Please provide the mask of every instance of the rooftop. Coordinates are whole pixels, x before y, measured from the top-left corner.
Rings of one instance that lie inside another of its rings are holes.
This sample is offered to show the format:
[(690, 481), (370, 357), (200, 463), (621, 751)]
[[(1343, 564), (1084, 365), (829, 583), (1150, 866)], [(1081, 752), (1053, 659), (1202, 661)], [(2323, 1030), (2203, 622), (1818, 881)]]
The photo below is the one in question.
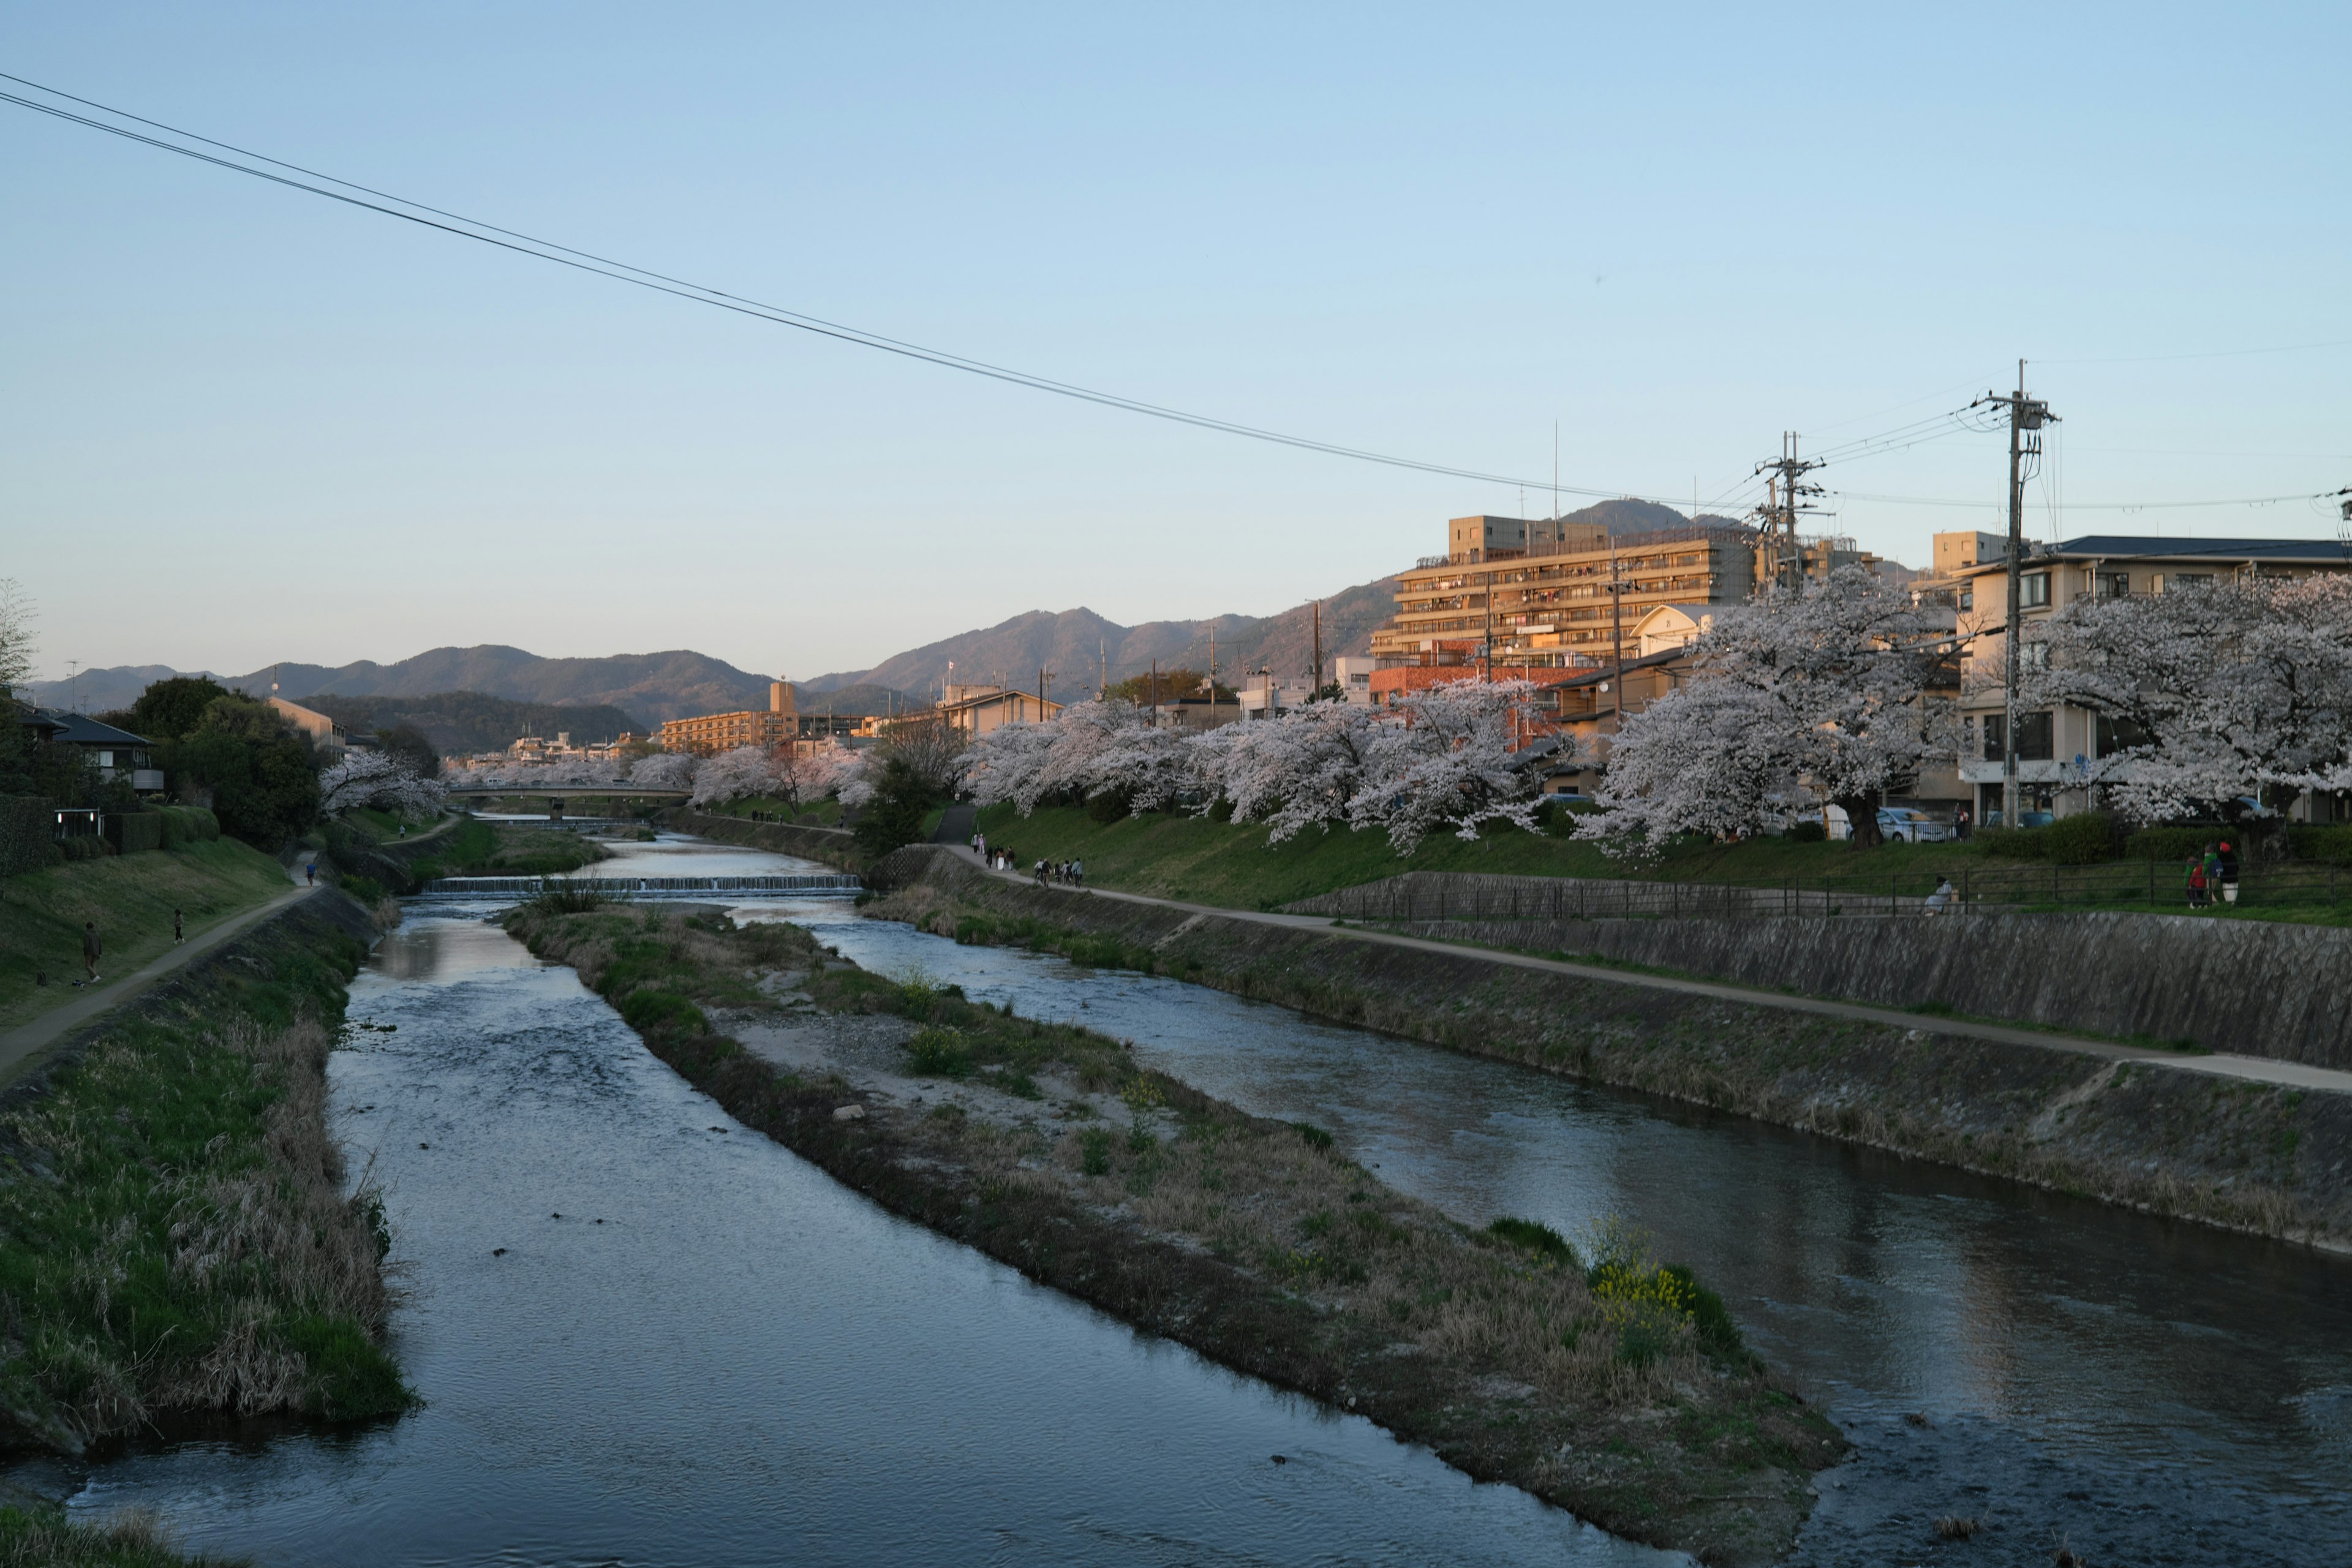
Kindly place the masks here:
[[(2048, 546), (2029, 546), (2021, 565), (2050, 559), (2124, 559), (2141, 558), (2212, 562), (2231, 564), (2252, 563), (2305, 563), (2352, 566), (2352, 546), (2333, 539), (2257, 539), (2171, 536), (2085, 535)], [(1993, 559), (1962, 570), (1971, 574), (2005, 570), (2005, 559)]]

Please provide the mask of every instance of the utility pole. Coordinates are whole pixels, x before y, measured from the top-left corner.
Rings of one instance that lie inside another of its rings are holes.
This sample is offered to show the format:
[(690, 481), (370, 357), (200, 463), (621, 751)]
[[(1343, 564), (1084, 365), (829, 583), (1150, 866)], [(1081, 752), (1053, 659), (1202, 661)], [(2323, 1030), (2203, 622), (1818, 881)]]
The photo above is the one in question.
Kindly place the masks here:
[(2019, 360), (2017, 391), (2008, 396), (1989, 393), (1970, 405), (2006, 406), (2010, 416), (2009, 476), (2009, 522), (2006, 569), (2007, 606), (2004, 634), (2004, 714), (2002, 825), (2013, 828), (2019, 822), (2018, 731), (2021, 640), (2023, 489), (2029, 464), (2039, 460), (2042, 449), (2041, 429), (2056, 419), (2046, 403), (2028, 398), (2023, 386), (2024, 360)]
[(1320, 611), (1321, 602), (1316, 601), (1313, 607), (1313, 668), (1310, 679), (1310, 686), (1314, 693), (1319, 694), (1323, 684), (1321, 679), (1323, 665)]
[(1150, 662), (1150, 669), (1149, 688), (1149, 703), (1153, 727), (1157, 728), (1159, 714), (1159, 692), (1157, 661), (1155, 658)]
[(1802, 575), (1802, 555), (1796, 537), (1799, 512), (1815, 510), (1804, 504), (1806, 498), (1823, 494), (1821, 488), (1805, 482), (1804, 474), (1824, 466), (1823, 458), (1803, 459), (1798, 457), (1798, 433), (1784, 431), (1782, 454), (1779, 458), (1757, 463), (1754, 474), (1772, 473), (1768, 484), (1768, 500), (1760, 514), (1772, 561), (1772, 583), (1787, 589), (1800, 585)]
[(1216, 722), (1216, 674), (1215, 632), (1213, 625), (1209, 633), (1208, 680), (1209, 710), (1207, 728), (1214, 729)]
[(1614, 531), (1612, 524), (1611, 533), (1611, 593), (1612, 610), (1613, 673), (1611, 687), (1612, 700), (1612, 734), (1622, 732), (1623, 691), (1622, 685), (1624, 665), (1622, 611), (1622, 584)]
[(1051, 681), (1055, 674), (1041, 665), (1038, 671), (1038, 680), (1037, 694), (1040, 705), (1039, 721), (1044, 722), (1048, 716), (1046, 706)]

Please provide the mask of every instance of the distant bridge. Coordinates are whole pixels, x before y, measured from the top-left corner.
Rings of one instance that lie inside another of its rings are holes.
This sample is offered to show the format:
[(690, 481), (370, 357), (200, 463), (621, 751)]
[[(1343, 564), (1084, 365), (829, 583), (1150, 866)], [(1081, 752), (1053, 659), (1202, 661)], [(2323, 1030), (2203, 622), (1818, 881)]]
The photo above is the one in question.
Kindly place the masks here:
[(504, 797), (556, 798), (609, 798), (613, 799), (684, 801), (690, 799), (689, 788), (667, 789), (622, 784), (604, 785), (531, 785), (528, 784), (448, 784), (446, 792), (451, 797), (474, 799)]

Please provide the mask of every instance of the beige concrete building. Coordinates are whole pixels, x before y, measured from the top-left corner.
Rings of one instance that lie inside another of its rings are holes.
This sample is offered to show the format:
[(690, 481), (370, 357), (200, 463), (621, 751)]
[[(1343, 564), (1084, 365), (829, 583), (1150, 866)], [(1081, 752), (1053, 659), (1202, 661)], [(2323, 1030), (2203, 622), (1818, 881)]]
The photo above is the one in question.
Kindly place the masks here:
[[(2077, 600), (2189, 592), (2231, 578), (2294, 576), (2352, 570), (2352, 555), (2339, 541), (2174, 538), (2093, 534), (2046, 547), (2030, 546), (2021, 563), (2021, 622), (2029, 625)], [(2007, 592), (2005, 557), (1996, 553), (1958, 571), (1958, 625), (1967, 650), (1960, 779), (1974, 795), (1979, 821), (1991, 821), (2001, 806), (2007, 740), (2002, 671)], [(2085, 764), (2131, 743), (2088, 710), (2063, 707), (2018, 715), (2020, 820), (2031, 822), (2032, 814), (2071, 815), (2092, 808), (2091, 791), (2080, 783)], [(2343, 804), (2326, 795), (2305, 795), (2295, 805), (2297, 818), (2326, 820), (2343, 814)]]
[(788, 681), (771, 682), (770, 705), (766, 710), (748, 710), (667, 721), (655, 737), (664, 751), (709, 756), (748, 746), (772, 746), (799, 739), (800, 728), (794, 696)]
[(943, 702), (928, 713), (903, 717), (941, 720), (971, 741), (1006, 724), (1043, 722), (1059, 715), (1065, 704), (1032, 693), (992, 688), (975, 689), (953, 701)]

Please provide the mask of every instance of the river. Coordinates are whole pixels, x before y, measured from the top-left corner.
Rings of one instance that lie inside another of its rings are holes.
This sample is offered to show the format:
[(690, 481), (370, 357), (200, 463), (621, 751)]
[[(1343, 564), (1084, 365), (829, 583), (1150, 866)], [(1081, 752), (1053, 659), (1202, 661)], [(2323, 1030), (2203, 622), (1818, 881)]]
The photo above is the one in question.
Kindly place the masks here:
[(1505, 1214), (1538, 1218), (1574, 1237), (1612, 1214), (1647, 1229), (1664, 1258), (1689, 1263), (1726, 1295), (1753, 1345), (1824, 1405), (1858, 1443), (1857, 1458), (1823, 1479), (1823, 1499), (1792, 1561), (1842, 1566), (1924, 1561), (1937, 1549), (1931, 1523), (1947, 1513), (1989, 1521), (1967, 1561), (2047, 1564), (2062, 1544), (2096, 1563), (2301, 1566), (2352, 1563), (2352, 1261), (1991, 1180), (1731, 1117), (1419, 1046), (1163, 978), (1087, 969), (1022, 950), (971, 948), (837, 910), (793, 915), (856, 962), (890, 973), (917, 970), (1032, 1016), (1073, 1020), (1136, 1043), (1141, 1059), (1254, 1112), (1320, 1124), (1385, 1179), (1474, 1225)]
[[(406, 1302), (395, 1312), (395, 1351), (425, 1405), (399, 1419), (334, 1433), (278, 1421), (182, 1428), (83, 1462), (34, 1461), (10, 1478), (88, 1516), (131, 1505), (153, 1510), (190, 1549), (249, 1556), (260, 1564), (1193, 1564), (1658, 1563), (1681, 1560), (1622, 1542), (1508, 1488), (1478, 1485), (1370, 1425), (1237, 1375), (1025, 1280), (1012, 1269), (889, 1215), (727, 1116), (659, 1062), (569, 970), (540, 963), (486, 918), (488, 905), (417, 900), (352, 986), (351, 1017), (378, 1025), (331, 1060), (335, 1130), (384, 1177)], [(670, 840), (630, 847), (633, 873), (809, 870), (788, 858)]]

